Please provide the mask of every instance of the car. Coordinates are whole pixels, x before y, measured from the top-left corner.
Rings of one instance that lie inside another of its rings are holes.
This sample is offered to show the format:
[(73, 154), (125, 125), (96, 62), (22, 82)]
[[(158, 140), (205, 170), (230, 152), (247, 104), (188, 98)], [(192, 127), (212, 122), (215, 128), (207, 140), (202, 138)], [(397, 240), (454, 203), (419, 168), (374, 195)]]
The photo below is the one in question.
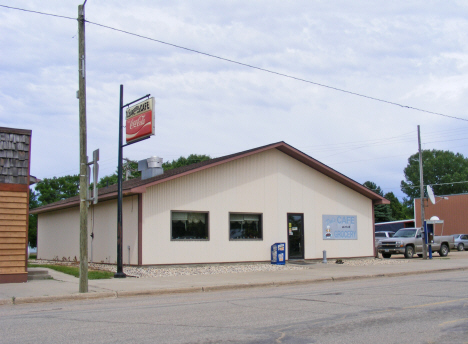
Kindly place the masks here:
[(464, 251), (467, 246), (468, 248), (468, 234), (454, 234), (453, 237), (454, 237), (455, 247), (456, 247), (458, 251)]
[(375, 246), (377, 247), (379, 243), (381, 240), (393, 237), (393, 235), (396, 233), (392, 231), (378, 231), (376, 232), (375, 233)]

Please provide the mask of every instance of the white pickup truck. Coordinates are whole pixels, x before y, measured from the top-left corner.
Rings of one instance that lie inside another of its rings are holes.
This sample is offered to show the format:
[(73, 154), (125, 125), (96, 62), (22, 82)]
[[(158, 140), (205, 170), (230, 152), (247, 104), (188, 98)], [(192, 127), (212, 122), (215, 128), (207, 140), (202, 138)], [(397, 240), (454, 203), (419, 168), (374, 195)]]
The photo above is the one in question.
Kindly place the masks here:
[[(390, 258), (392, 254), (404, 254), (406, 259), (412, 258), (415, 253), (421, 258), (423, 255), (423, 245), (421, 232), (421, 228), (402, 228), (396, 232), (392, 238), (387, 239), (380, 241), (377, 251), (382, 254), (383, 258)], [(450, 251), (450, 249), (454, 247), (454, 240), (453, 236), (434, 236), (434, 239), (432, 243), (432, 252), (438, 252), (441, 257), (447, 256)]]

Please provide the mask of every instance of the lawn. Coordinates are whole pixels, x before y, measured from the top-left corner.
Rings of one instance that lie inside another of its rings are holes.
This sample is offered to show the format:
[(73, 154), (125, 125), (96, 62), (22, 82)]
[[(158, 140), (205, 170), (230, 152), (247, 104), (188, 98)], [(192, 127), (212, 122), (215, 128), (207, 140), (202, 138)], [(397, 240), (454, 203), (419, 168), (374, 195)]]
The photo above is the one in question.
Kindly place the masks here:
[[(77, 277), (79, 277), (79, 268), (76, 266), (61, 265), (45, 264), (34, 264), (28, 263), (28, 267), (39, 267), (48, 268)], [(101, 279), (109, 279), (115, 277), (113, 272), (106, 271), (88, 270), (88, 280)]]

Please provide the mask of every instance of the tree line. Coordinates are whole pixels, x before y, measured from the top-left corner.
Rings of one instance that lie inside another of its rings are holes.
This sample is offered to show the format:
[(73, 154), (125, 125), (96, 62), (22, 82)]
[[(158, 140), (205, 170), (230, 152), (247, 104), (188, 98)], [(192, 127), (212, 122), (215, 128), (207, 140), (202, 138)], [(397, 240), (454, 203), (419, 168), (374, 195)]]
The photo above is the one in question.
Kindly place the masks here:
[[(422, 154), (424, 185), (431, 185), (435, 195), (444, 195), (468, 193), (468, 158), (465, 158), (462, 154), (449, 151), (437, 150), (423, 150)], [(391, 192), (384, 194), (379, 186), (369, 180), (362, 184), (392, 202), (388, 205), (374, 205), (375, 222), (386, 222), (399, 220), (414, 219), (414, 199), (420, 197), (419, 152), (409, 156), (407, 165), (404, 169), (405, 180), (401, 180), (400, 187), (406, 195), (401, 203), (396, 196)], [(424, 187), (424, 197), (427, 197), (427, 191)]]
[[(462, 154), (439, 150), (424, 150), (422, 154), (424, 171), (424, 184), (433, 186), (434, 194), (439, 195), (448, 195), (468, 192), (468, 160)], [(419, 180), (419, 153), (409, 156), (407, 165), (404, 169), (405, 180), (401, 181), (400, 188), (407, 195), (401, 202), (392, 191), (384, 194), (380, 186), (371, 181), (366, 181), (363, 185), (389, 200), (390, 205), (374, 205), (375, 223), (399, 220), (410, 219), (414, 218), (413, 200), (420, 197)], [(65, 199), (79, 194), (79, 175), (68, 175), (61, 177), (45, 178), (35, 186), (35, 190), (30, 189), (30, 209)], [(163, 169), (168, 170), (211, 159), (209, 155), (202, 155), (192, 154), (187, 157), (182, 156), (175, 160), (163, 163)], [(139, 178), (142, 174), (137, 170), (138, 162), (133, 160), (124, 159), (123, 168), (123, 179)], [(29, 224), (29, 241), (32, 247), (36, 247), (37, 223), (37, 215), (30, 215)], [(103, 188), (117, 183), (117, 169), (114, 174), (102, 177), (98, 183), (98, 188)]]

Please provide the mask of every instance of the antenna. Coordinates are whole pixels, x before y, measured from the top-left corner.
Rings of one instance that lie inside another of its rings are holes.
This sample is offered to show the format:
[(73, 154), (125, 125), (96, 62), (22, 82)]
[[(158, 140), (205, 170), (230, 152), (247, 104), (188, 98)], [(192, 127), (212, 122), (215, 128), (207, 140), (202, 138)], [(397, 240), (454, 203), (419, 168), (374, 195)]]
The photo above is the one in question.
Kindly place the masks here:
[(427, 185), (427, 192), (429, 199), (430, 200), (432, 204), (436, 204), (435, 197), (432, 187), (429, 185)]

